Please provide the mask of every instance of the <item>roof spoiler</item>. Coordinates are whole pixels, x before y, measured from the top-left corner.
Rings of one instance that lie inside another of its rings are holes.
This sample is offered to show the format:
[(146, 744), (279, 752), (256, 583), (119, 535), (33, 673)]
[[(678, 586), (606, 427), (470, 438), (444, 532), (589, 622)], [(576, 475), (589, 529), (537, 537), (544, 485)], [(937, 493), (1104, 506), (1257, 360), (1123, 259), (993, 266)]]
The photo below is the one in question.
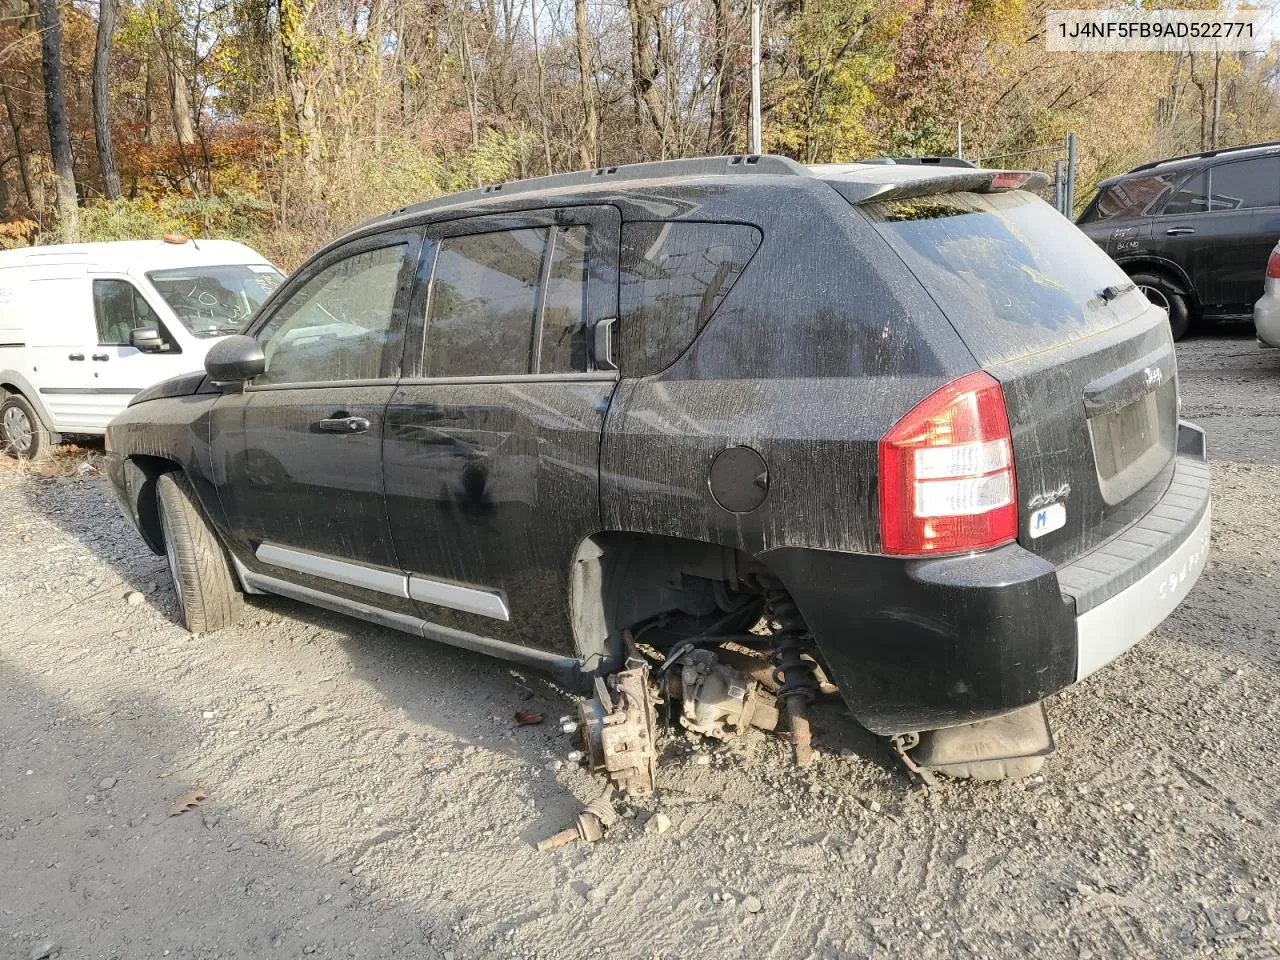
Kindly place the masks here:
[[(917, 173), (909, 178), (895, 179), (855, 179), (841, 173), (823, 178), (851, 203), (858, 204), (903, 199), (952, 192), (999, 193), (1014, 190), (1041, 191), (1051, 183), (1045, 174), (1032, 171), (951, 168), (939, 169), (930, 175), (918, 175), (919, 167), (911, 167)], [(881, 167), (880, 170), (892, 170), (894, 167)]]

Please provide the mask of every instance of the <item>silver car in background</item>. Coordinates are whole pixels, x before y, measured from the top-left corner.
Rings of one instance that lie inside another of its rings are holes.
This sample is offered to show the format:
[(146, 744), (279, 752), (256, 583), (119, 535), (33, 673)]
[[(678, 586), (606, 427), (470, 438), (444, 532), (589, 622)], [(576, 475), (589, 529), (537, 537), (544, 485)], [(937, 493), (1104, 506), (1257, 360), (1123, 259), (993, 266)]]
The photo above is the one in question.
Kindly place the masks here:
[(1264, 293), (1254, 306), (1254, 320), (1257, 339), (1260, 347), (1280, 348), (1280, 243), (1277, 243), (1270, 254), (1267, 265)]

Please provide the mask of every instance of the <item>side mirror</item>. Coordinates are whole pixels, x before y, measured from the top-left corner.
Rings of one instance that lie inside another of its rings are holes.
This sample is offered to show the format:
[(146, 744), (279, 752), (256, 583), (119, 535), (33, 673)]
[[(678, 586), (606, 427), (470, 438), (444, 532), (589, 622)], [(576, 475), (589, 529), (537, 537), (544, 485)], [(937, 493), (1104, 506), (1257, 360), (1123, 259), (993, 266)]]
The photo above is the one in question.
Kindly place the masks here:
[(135, 328), (130, 333), (130, 345), (145, 353), (155, 353), (162, 352), (166, 349), (167, 345), (159, 330), (154, 328)]
[(242, 384), (262, 374), (266, 368), (266, 358), (258, 341), (248, 336), (234, 335), (220, 340), (211, 347), (205, 358), (205, 369), (208, 376), (215, 384)]

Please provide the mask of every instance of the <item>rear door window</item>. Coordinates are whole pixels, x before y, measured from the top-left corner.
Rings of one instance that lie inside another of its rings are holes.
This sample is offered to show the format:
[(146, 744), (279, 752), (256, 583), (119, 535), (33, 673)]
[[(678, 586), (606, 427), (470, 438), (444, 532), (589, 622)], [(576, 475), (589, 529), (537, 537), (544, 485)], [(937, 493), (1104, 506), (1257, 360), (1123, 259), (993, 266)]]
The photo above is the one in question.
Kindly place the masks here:
[(445, 238), (441, 240), (432, 283), (426, 340), (425, 375), (429, 377), (454, 377), (519, 375), (531, 372), (533, 330), (539, 305), (540, 277), (550, 229), (531, 228)]
[(621, 371), (627, 377), (644, 376), (664, 370), (689, 346), (746, 267), (761, 242), (761, 232), (751, 225), (695, 222), (636, 222), (623, 225), (622, 238), (620, 304)]
[(1209, 195), (1207, 173), (1202, 171), (1180, 184), (1161, 210), (1162, 215), (1176, 215), (1202, 213), (1209, 211)]
[(1210, 210), (1218, 211), (1280, 206), (1280, 157), (1261, 157), (1252, 159), (1220, 164), (1210, 169)]
[(558, 374), (587, 372), (588, 365), (587, 336), (590, 316), (589, 297), (592, 281), (591, 258), (599, 257), (592, 225), (581, 223), (483, 232), (442, 238), (434, 270), (428, 309), (423, 371), (426, 377), (516, 376), (533, 373)]
[[(1149, 305), (1117, 264), (1049, 205), (1026, 192), (1016, 191), (994, 194), (938, 194), (861, 206), (938, 304), (980, 363), (987, 364), (1030, 354), (1071, 339), (1097, 333), (1140, 314)], [(1127, 292), (1106, 300), (1101, 293), (1106, 287), (1130, 288)]]

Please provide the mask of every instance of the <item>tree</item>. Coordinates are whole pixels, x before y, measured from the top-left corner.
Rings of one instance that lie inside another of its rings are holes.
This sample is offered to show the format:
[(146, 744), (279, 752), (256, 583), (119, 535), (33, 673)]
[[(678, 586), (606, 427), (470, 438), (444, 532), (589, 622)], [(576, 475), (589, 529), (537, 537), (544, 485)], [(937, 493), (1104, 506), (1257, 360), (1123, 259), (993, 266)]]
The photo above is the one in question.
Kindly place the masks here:
[(78, 202), (63, 86), (62, 47), (62, 26), (56, 0), (37, 0), (41, 24), (41, 53), (47, 126), (56, 181), (59, 231), (64, 242), (74, 242), (78, 236)]
[(117, 0), (100, 0), (94, 60), (92, 71), (92, 107), (98, 159), (107, 198), (113, 201), (121, 196), (121, 184), (113, 147), (110, 118), (109, 90), (108, 86), (112, 44), (116, 18)]
[(576, 52), (579, 74), (584, 123), (583, 135), (579, 139), (579, 149), (580, 167), (588, 169), (599, 165), (601, 161), (598, 140), (598, 120), (594, 87), (594, 81), (586, 12), (586, 0), (574, 0)]

